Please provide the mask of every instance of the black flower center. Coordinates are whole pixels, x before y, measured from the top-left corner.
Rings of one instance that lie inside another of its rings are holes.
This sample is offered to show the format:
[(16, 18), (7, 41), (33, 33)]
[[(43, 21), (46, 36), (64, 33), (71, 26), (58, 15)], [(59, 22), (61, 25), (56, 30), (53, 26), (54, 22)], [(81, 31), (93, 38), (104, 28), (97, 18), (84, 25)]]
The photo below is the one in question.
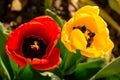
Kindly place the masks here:
[(29, 38), (25, 38), (22, 46), (22, 51), (23, 55), (27, 58), (32, 58), (30, 59), (37, 58), (41, 58), (39, 59), (44, 58), (42, 57), (46, 54), (46, 50), (47, 46), (43, 41), (36, 37), (27, 37)]
[(84, 34), (87, 41), (87, 45), (86, 48), (89, 47), (90, 47), (90, 46), (93, 41), (93, 39), (95, 35), (95, 33), (89, 30), (84, 26), (81, 27), (79, 26), (75, 27), (73, 27), (73, 29), (77, 29), (81, 30)]

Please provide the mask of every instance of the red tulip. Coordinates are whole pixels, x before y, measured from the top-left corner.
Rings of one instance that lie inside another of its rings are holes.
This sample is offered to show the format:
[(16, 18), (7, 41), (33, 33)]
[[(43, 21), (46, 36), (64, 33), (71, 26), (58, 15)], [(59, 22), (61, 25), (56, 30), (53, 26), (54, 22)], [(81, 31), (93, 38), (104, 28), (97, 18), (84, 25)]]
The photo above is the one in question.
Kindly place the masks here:
[(35, 18), (29, 22), (25, 23), (21, 25), (15, 30), (8, 36), (8, 40), (6, 44), (6, 51), (7, 55), (11, 57), (17, 64), (23, 67), (27, 66), (26, 65), (26, 63), (30, 63), (33, 68), (37, 70), (47, 70), (52, 69), (58, 66), (60, 62), (60, 49), (55, 47), (59, 38), (60, 38), (60, 27), (58, 25), (51, 17), (47, 16), (40, 16)]

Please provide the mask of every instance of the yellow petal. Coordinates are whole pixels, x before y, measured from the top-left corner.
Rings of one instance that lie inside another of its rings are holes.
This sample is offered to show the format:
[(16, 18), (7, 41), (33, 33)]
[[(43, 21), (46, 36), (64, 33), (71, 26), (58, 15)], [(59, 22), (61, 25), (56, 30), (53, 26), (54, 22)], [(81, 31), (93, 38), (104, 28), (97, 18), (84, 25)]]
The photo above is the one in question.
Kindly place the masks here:
[(99, 14), (99, 10), (98, 6), (92, 6), (86, 5), (88, 6), (85, 6), (79, 9), (74, 15), (74, 16), (78, 15), (82, 13), (91, 14), (89, 15), (94, 14), (98, 15)]
[(106, 48), (104, 48), (104, 51), (108, 53), (111, 52), (112, 48), (113, 50), (114, 45), (112, 41), (108, 38), (106, 41)]
[(87, 48), (83, 51), (81, 51), (81, 54), (87, 57), (96, 58), (103, 56), (104, 53), (106, 53), (102, 50), (97, 50), (95, 46), (94, 45), (93, 43), (91, 46)]
[(96, 58), (100, 57), (100, 53), (96, 50), (93, 50), (92, 49), (85, 51), (81, 51), (81, 54), (87, 57)]
[(71, 25), (77, 26), (81, 26), (79, 27), (85, 26), (85, 27), (93, 32), (98, 32), (98, 30), (96, 22), (93, 16), (92, 16), (88, 14), (82, 13), (84, 14), (80, 14), (75, 17), (73, 17), (74, 23)]
[(83, 33), (78, 29), (74, 29), (74, 31), (73, 29), (70, 35), (70, 41), (73, 47), (80, 50), (84, 50), (86, 48), (87, 42), (85, 38)]
[(74, 20), (75, 22), (74, 18), (72, 18), (67, 22), (65, 23), (62, 29), (62, 31), (66, 31), (64, 32), (69, 35), (69, 34), (72, 30), (74, 25), (75, 26), (74, 24), (73, 26)]
[(114, 45), (110, 39), (109, 36), (107, 36), (99, 34), (100, 35), (97, 34), (94, 38), (93, 44), (96, 48), (97, 52), (98, 50), (100, 55), (101, 53), (100, 57), (104, 57), (109, 54), (112, 49), (113, 49)]
[(75, 49), (71, 46), (70, 39), (69, 40), (70, 34), (71, 32), (73, 27), (72, 24), (74, 20), (73, 19), (72, 17), (68, 22), (65, 23), (62, 29), (61, 38), (62, 43), (63, 43), (68, 50), (75, 53), (76, 51), (76, 49)]
[(96, 34), (94, 37), (94, 39), (93, 43), (98, 50), (103, 50), (106, 46), (106, 42), (108, 42), (104, 40), (106, 40), (104, 36), (105, 35)]
[(101, 55), (102, 58), (108, 56), (106, 55), (110, 54), (114, 46), (114, 45), (110, 40), (109, 45), (107, 45), (107, 46), (104, 50), (104, 54)]
[(63, 43), (68, 50), (75, 53), (76, 51), (76, 49), (72, 47), (69, 39), (69, 33), (68, 35), (66, 31), (62, 31), (61, 38), (62, 43)]
[(109, 35), (109, 31), (108, 31), (106, 22), (99, 16), (97, 15), (93, 15), (94, 20), (95, 18), (95, 23), (97, 24), (96, 28), (97, 27), (98, 32), (103, 34), (104, 35), (109, 36), (108, 33)]

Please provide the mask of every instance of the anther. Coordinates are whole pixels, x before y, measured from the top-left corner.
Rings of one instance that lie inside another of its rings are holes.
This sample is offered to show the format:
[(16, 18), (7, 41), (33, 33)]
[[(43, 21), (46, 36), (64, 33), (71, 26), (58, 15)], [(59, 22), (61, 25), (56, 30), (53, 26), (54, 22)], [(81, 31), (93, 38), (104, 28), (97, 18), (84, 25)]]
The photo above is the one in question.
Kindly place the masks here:
[(89, 32), (88, 34), (90, 37), (94, 37), (95, 35), (95, 33)]
[(94, 37), (95, 36), (95, 32), (94, 34), (93, 32), (91, 37)]
[(34, 50), (39, 50), (40, 47), (37, 45), (39, 43), (36, 41), (34, 41), (34, 45), (31, 45), (31, 48)]
[(86, 48), (90, 47), (91, 43), (88, 42)]
[(80, 30), (84, 33), (85, 33), (86, 29), (85, 25), (84, 27), (83, 25)]
[(78, 27), (73, 27), (73, 29), (76, 29)]

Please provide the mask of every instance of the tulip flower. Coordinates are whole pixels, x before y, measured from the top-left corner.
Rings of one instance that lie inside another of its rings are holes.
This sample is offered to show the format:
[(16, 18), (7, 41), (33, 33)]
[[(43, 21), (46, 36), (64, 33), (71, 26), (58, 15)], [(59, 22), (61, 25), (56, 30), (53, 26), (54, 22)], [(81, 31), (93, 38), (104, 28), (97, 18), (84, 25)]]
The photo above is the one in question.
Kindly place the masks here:
[(75, 53), (77, 51), (75, 50), (80, 50), (82, 55), (84, 55), (84, 56), (93, 58), (104, 57), (110, 53), (114, 46), (113, 42), (110, 40), (109, 31), (107, 27), (107, 26), (106, 22), (102, 19), (103, 18), (99, 16), (99, 10), (98, 6), (92, 6), (86, 5), (88, 6), (85, 6), (79, 9), (69, 21), (65, 23), (62, 30), (61, 39), (62, 42), (68, 50)]
[(47, 70), (55, 68), (60, 64), (60, 49), (56, 47), (55, 47), (60, 36), (61, 31), (59, 26), (51, 17), (47, 16), (41, 16), (33, 19), (32, 20), (21, 25), (12, 32), (10, 34), (8, 37), (8, 41), (6, 43), (6, 51), (7, 55), (13, 59), (19, 66), (25, 67), (27, 62), (28, 63), (35, 69), (38, 70)]

